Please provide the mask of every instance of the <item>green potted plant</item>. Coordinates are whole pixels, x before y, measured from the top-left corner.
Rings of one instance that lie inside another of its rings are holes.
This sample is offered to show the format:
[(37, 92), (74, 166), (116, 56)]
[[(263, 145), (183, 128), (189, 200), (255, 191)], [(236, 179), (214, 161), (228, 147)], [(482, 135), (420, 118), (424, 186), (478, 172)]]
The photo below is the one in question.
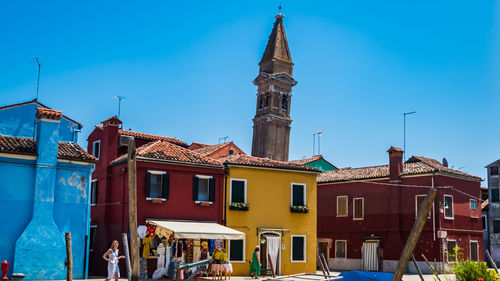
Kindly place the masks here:
[(229, 204), (229, 209), (232, 210), (248, 211), (249, 210), (249, 206), (248, 203), (236, 202), (234, 202)]

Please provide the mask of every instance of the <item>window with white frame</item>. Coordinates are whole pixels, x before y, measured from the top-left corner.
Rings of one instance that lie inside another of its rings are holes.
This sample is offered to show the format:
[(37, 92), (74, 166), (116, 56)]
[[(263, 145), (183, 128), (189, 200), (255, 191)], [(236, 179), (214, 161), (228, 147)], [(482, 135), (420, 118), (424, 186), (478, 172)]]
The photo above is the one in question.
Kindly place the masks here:
[(348, 215), (348, 196), (337, 196), (337, 217), (344, 217)]
[(453, 196), (451, 195), (444, 195), (444, 217), (447, 219), (452, 219), (454, 218), (453, 207)]
[(292, 191), (291, 206), (306, 206), (306, 185), (304, 184), (292, 183)]
[(151, 171), (147, 171), (146, 180), (146, 198), (151, 199), (155, 198), (166, 199), (169, 197), (169, 174), (163, 171), (153, 171), (149, 170)]
[(193, 179), (193, 200), (197, 202), (215, 202), (215, 179), (211, 176), (196, 175)]
[(346, 240), (336, 240), (335, 243), (335, 258), (346, 258), (346, 254), (347, 242)]
[(231, 179), (230, 186), (230, 203), (247, 203), (246, 192), (246, 187), (247, 181), (243, 179)]
[[(423, 194), (425, 195), (416, 195), (415, 198), (415, 217), (417, 217), (418, 213), (419, 210), (423, 202), (427, 196), (427, 195)], [(428, 217), (428, 219), (431, 218), (431, 212), (429, 212)]]
[(447, 258), (448, 262), (455, 262), (457, 259), (457, 257), (455, 253), (455, 249), (457, 246), (456, 240), (447, 240)]
[(291, 238), (291, 249), (292, 247), (291, 256), (291, 261), (294, 262), (306, 262), (306, 236), (304, 235), (292, 235)]
[(477, 200), (474, 199), (470, 199), (470, 206), (471, 210), (477, 210)]
[(479, 251), (478, 242), (476, 241), (470, 241), (470, 260), (473, 261), (479, 261)]
[(95, 235), (97, 229), (97, 225), (92, 225), (90, 226), (89, 241), (89, 251), (92, 252), (94, 251), (94, 247)]
[(245, 240), (241, 239), (242, 240), (229, 240), (229, 261), (234, 262), (245, 262)]
[(96, 180), (92, 180), (91, 183), (91, 195), (90, 193), (91, 199), (91, 205), (93, 205), (97, 204), (97, 199), (98, 185), (98, 181)]
[(94, 141), (92, 147), (92, 155), (98, 159), (100, 158), (100, 140), (96, 140), (98, 141)]
[(354, 198), (353, 201), (353, 220), (363, 220), (364, 218), (364, 198)]

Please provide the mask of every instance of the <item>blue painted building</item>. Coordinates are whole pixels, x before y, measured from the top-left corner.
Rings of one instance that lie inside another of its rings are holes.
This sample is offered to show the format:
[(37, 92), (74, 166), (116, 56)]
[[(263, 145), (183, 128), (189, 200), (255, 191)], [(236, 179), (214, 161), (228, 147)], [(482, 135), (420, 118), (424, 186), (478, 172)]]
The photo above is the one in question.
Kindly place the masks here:
[[(35, 114), (37, 108), (42, 108), (49, 109), (49, 107), (45, 106), (35, 99), (31, 101), (0, 107), (0, 135), (14, 136), (19, 137), (33, 138), (36, 131), (37, 120)], [(82, 125), (66, 116), (62, 115), (60, 120), (59, 129), (59, 141), (68, 141), (77, 143), (78, 139), (78, 133), (80, 132)]]
[[(10, 261), (9, 275), (17, 271), (26, 274), (26, 280), (65, 280), (66, 272), (65, 264), (66, 258), (64, 232), (72, 232), (73, 274), (75, 279), (86, 278), (88, 263), (88, 253), (90, 210), (90, 177), (93, 163), (97, 160), (75, 143), (78, 131), (81, 125), (62, 115), (60, 111), (56, 111), (33, 102), (0, 108), (0, 259)], [(35, 133), (29, 132), (35, 128)]]

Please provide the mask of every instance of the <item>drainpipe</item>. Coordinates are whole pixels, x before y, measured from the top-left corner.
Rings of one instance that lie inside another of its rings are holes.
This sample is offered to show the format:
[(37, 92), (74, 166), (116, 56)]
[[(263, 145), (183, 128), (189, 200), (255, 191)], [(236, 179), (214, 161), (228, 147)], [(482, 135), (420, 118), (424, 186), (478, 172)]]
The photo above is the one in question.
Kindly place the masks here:
[[(434, 203), (433, 208), (433, 216), (432, 214), (433, 218), (433, 241), (436, 241), (436, 219)], [(435, 173), (433, 173), (432, 176), (431, 181), (432, 181), (431, 185), (433, 189), (434, 187), (434, 177)]]
[(227, 177), (229, 173), (228, 171), (228, 167), (226, 166), (225, 165), (224, 172), (225, 170), (224, 177), (224, 190), (223, 199), (224, 203), (223, 216), (223, 225), (226, 226), (226, 217), (227, 213), (226, 206), (227, 208), (226, 204), (227, 184)]

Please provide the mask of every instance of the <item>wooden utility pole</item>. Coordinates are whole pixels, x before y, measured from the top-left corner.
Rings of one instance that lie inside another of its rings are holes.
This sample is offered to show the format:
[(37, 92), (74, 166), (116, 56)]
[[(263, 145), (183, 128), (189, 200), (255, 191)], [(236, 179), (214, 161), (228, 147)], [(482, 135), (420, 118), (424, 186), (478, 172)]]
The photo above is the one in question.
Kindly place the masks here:
[(393, 276), (392, 281), (401, 281), (402, 277), (405, 272), (412, 254), (419, 239), (420, 235), (427, 220), (428, 214), (432, 207), (435, 198), (437, 193), (437, 189), (433, 187), (434, 188), (430, 188), (425, 199), (420, 206), (417, 218), (412, 228), (409, 236), (399, 260), (397, 266), (396, 270)]
[(131, 281), (139, 281), (139, 250), (138, 241), (137, 226), (137, 222), (136, 183), (136, 151), (135, 142), (133, 139), (129, 139), (128, 146), (128, 174), (129, 200), (129, 221), (130, 243), (131, 262), (132, 264)]
[(72, 251), (71, 234), (70, 232), (66, 232), (65, 235), (66, 244), (67, 264), (67, 281), (72, 281), (73, 279), (72, 273), (73, 267)]

